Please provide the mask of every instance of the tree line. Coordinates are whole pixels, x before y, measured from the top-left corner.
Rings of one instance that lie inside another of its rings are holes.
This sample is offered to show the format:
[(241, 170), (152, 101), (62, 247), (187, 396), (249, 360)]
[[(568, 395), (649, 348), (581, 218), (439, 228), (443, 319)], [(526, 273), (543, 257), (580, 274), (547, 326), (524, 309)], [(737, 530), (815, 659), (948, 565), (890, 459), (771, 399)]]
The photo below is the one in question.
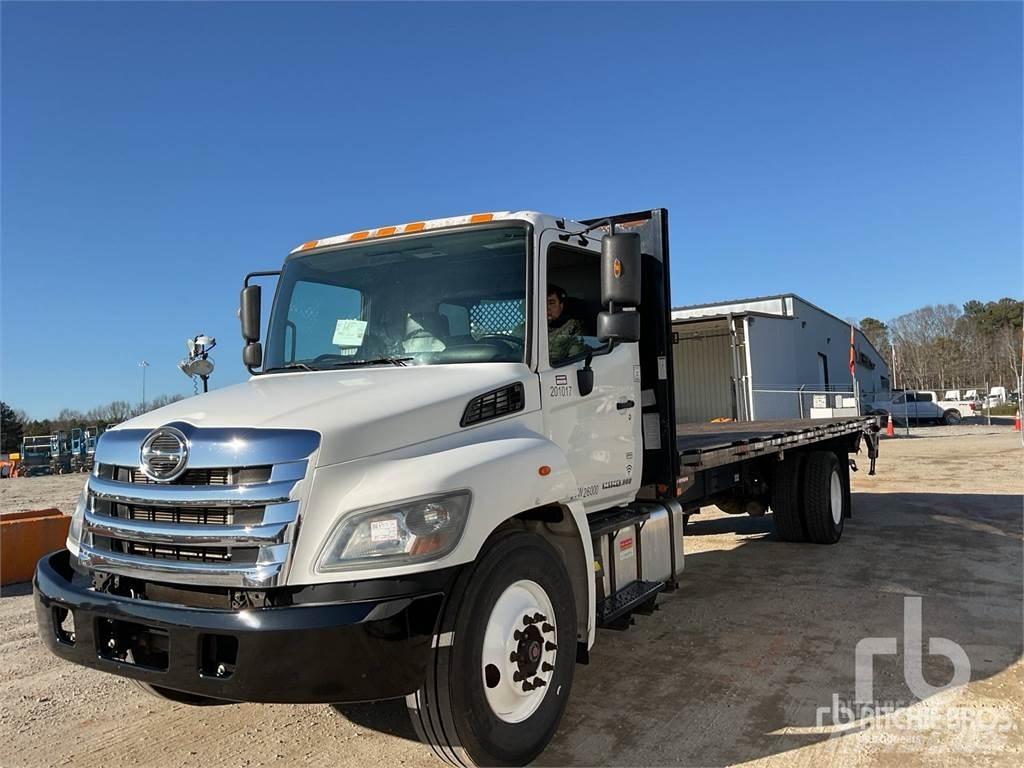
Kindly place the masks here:
[(1022, 371), (1022, 321), (1024, 302), (1010, 297), (991, 302), (969, 301), (960, 307), (952, 304), (928, 305), (892, 319), (887, 323), (872, 317), (864, 317), (859, 324), (860, 329), (889, 363), (893, 387), (938, 390), (971, 388), (986, 389), (1002, 385), (1009, 391), (1019, 388)]
[(100, 427), (104, 428), (183, 399), (181, 394), (158, 396), (143, 403), (134, 403), (118, 400), (83, 411), (64, 407), (54, 418), (30, 419), (25, 412), (12, 407), (0, 401), (0, 454), (19, 451), (22, 438), (26, 436), (49, 435), (63, 430), (69, 436), (72, 429), (78, 428), (82, 429)]

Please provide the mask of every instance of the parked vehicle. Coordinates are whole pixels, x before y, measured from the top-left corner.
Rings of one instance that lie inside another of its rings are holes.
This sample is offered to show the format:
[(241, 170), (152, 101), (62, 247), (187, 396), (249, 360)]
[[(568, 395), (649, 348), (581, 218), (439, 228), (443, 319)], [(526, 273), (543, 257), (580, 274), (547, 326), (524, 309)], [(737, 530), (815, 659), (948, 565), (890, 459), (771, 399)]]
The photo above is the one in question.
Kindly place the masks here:
[[(980, 403), (970, 400), (939, 399), (936, 391), (926, 390), (901, 390), (892, 392), (888, 398), (874, 401), (870, 406), (870, 413), (878, 416), (884, 421), (891, 412), (894, 421), (901, 424), (912, 423), (922, 424), (927, 423), (952, 425), (959, 424), (963, 418), (975, 416), (981, 411)], [(957, 391), (946, 392), (947, 396)]]
[(51, 473), (51, 435), (46, 435), (24, 436), (21, 445), (18, 475), (24, 477), (28, 477)]
[[(359, 701), (405, 697), (414, 726), (439, 757), (456, 764), (526, 764), (537, 756), (554, 735), (571, 690), (576, 663), (588, 663), (599, 627), (624, 629), (683, 573), (683, 517), (712, 503), (758, 515), (771, 507), (780, 538), (822, 544), (838, 543), (850, 513), (849, 460), (866, 436), (873, 473), (877, 442), (868, 417), (697, 425), (676, 424), (671, 350), (667, 211), (661, 209), (578, 223), (533, 212), (491, 213), (393, 226), (307, 242), (288, 255), (282, 270), (247, 275), (241, 297), (243, 359), (253, 378), (140, 416), (103, 434), (64, 549), (40, 561), (34, 582), (41, 637), (55, 655), (130, 679), (158, 697), (182, 703)], [(261, 289), (255, 277), (279, 276), (264, 349), (260, 340)], [(567, 311), (577, 327), (557, 322)]]
[(69, 436), (62, 430), (50, 435), (50, 473), (56, 475), (68, 473), (72, 471), (72, 464), (73, 456)]

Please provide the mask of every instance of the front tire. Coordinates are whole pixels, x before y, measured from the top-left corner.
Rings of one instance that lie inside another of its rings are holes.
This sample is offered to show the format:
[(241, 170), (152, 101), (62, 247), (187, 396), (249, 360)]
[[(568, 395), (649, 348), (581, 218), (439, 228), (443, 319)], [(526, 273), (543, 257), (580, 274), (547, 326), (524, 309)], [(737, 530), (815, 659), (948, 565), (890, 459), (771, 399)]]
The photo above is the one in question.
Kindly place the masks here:
[(942, 423), (951, 426), (960, 424), (962, 421), (962, 415), (958, 410), (950, 409), (944, 413)]
[(525, 765), (539, 755), (553, 737), (564, 711), (572, 685), (576, 652), (576, 614), (571, 582), (560, 556), (548, 542), (536, 534), (514, 530), (491, 539), (474, 565), (463, 572), (446, 602), (434, 640), (434, 658), (423, 687), (406, 699), (419, 738), (431, 745), (436, 754), (451, 765)]

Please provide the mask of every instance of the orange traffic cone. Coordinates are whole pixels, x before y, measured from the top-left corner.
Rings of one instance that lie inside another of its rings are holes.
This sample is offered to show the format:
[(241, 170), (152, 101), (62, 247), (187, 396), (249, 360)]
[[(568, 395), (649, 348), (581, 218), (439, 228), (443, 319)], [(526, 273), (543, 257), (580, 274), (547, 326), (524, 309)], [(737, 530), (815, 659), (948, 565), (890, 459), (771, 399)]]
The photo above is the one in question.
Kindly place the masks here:
[(889, 413), (888, 418), (886, 430), (886, 437), (895, 437), (895, 434), (893, 418), (891, 413)]
[(1014, 428), (1014, 432), (1021, 432), (1022, 428), (1021, 413), (1020, 408), (1018, 408), (1015, 419)]

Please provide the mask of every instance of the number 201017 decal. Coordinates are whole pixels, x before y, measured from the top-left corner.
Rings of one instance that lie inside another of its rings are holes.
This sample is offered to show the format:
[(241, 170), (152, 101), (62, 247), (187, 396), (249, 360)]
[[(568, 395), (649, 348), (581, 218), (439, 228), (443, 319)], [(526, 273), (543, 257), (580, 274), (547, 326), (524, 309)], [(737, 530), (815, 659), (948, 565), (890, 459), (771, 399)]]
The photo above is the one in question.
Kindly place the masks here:
[(571, 397), (573, 394), (573, 387), (570, 385), (551, 385), (549, 392), (549, 397), (556, 398)]

